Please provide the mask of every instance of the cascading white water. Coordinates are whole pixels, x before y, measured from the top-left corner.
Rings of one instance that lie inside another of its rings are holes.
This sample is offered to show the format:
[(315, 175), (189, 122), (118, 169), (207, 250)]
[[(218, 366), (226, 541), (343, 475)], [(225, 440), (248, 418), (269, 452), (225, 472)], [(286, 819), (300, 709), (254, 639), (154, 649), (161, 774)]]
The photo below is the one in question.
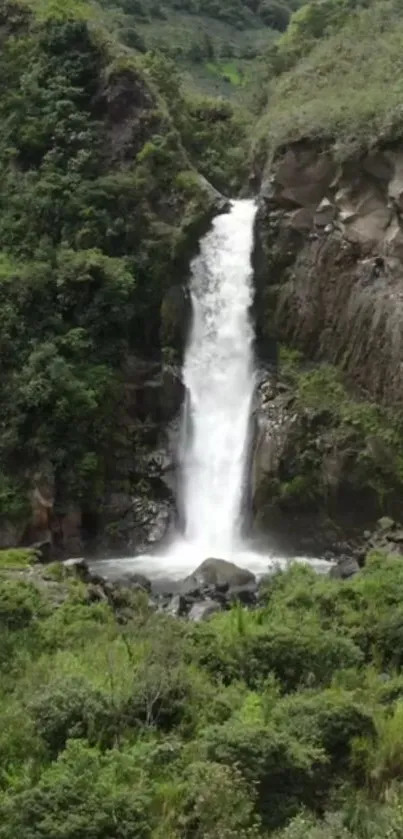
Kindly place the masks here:
[(230, 213), (216, 217), (211, 230), (201, 242), (199, 254), (192, 263), (190, 290), (192, 299), (193, 321), (184, 364), (184, 381), (188, 394), (185, 412), (186, 432), (182, 464), (182, 484), (185, 540), (202, 555), (225, 556), (239, 547), (243, 489), (248, 442), (248, 428), (251, 404), (255, 383), (253, 352), (253, 329), (248, 315), (253, 296), (250, 259), (253, 242), (253, 224), (256, 208), (253, 201), (238, 201), (233, 203)]

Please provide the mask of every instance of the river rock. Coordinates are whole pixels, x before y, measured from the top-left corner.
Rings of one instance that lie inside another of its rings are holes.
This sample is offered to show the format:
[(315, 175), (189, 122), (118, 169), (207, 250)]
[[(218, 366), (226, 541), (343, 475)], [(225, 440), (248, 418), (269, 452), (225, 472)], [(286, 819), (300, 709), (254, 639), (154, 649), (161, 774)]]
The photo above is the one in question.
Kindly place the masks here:
[(365, 559), (365, 555), (372, 551), (378, 551), (391, 556), (399, 556), (403, 555), (403, 525), (390, 518), (385, 516), (379, 519), (373, 532), (365, 535), (365, 541), (362, 550), (363, 559)]
[(205, 587), (214, 587), (223, 591), (222, 587), (232, 588), (244, 586), (256, 582), (255, 576), (250, 571), (239, 567), (234, 563), (218, 558), (208, 558), (188, 577), (184, 581), (183, 585), (190, 591), (193, 585), (195, 591)]
[(336, 565), (331, 568), (329, 576), (334, 579), (347, 579), (353, 576), (359, 572), (360, 567), (356, 558), (352, 556), (341, 556), (338, 561)]
[(229, 592), (229, 600), (231, 603), (238, 602), (246, 606), (254, 606), (257, 602), (257, 598), (258, 586), (256, 582), (252, 582), (242, 586), (232, 586)]
[(194, 603), (190, 610), (188, 614), (188, 619), (194, 622), (199, 622), (207, 619), (217, 612), (221, 611), (221, 607), (219, 603), (209, 598), (199, 602)]
[(36, 557), (36, 562), (44, 564), (44, 565), (53, 562), (53, 555), (51, 537), (42, 541), (35, 542), (28, 547), (35, 551)]

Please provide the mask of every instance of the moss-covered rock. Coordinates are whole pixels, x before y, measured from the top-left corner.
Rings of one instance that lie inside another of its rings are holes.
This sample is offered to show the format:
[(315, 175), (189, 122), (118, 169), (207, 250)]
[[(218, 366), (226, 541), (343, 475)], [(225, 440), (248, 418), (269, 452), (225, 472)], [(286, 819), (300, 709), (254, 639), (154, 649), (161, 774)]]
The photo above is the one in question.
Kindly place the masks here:
[[(311, 544), (340, 541), (351, 533), (374, 523), (379, 516), (388, 512), (399, 519), (403, 494), (403, 432), (399, 414), (362, 399), (357, 399), (348, 391), (338, 370), (328, 365), (316, 366), (310, 369), (297, 360), (294, 353), (282, 351), (280, 358), (280, 382), (272, 385), (267, 395), (262, 388), (258, 413), (259, 427), (252, 472), (255, 516), (260, 523), (276, 527), (276, 508), (284, 515), (278, 528), (287, 530), (287, 522), (294, 521), (296, 530), (314, 528)], [(319, 533), (321, 529), (325, 531), (324, 540)], [(341, 525), (344, 533), (336, 534)]]

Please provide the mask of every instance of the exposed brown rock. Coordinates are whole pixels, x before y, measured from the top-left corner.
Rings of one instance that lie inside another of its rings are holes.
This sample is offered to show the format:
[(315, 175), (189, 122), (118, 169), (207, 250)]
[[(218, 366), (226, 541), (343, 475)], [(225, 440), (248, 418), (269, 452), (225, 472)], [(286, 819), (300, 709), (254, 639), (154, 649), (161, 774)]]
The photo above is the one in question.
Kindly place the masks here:
[(287, 150), (263, 185), (257, 219), (257, 243), (255, 255), (259, 304), (259, 336), (279, 339), (298, 347), (312, 360), (324, 360), (340, 365), (351, 382), (382, 403), (399, 406), (403, 403), (403, 223), (400, 215), (403, 204), (403, 152), (399, 148), (376, 151), (338, 167), (329, 153), (301, 144)]

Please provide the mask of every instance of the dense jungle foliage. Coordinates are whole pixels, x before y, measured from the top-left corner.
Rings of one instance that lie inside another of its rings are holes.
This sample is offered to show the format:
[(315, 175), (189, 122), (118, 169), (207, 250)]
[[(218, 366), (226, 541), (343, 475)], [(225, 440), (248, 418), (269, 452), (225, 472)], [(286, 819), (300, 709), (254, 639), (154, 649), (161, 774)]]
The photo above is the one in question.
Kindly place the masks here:
[(41, 461), (49, 456), (64, 497), (96, 499), (102, 491), (106, 449), (112, 445), (127, 353), (138, 350), (152, 356), (160, 355), (159, 311), (164, 292), (176, 279), (179, 266), (197, 242), (197, 232), (213, 208), (214, 195), (199, 173), (226, 192), (239, 188), (244, 176), (243, 128), (229, 104), (202, 99), (188, 101), (181, 93), (179, 76), (169, 59), (150, 55), (140, 62), (119, 44), (107, 28), (109, 22), (96, 7), (80, 3), (44, 2), (27, 5), (2, 0), (0, 4), (1, 49), (0, 62), (0, 367), (2, 390), (0, 414), (0, 515), (20, 518), (24, 508), (24, 482)]
[(403, 708), (402, 641), (403, 559), (381, 555), (369, 556), (365, 569), (349, 582), (338, 582), (297, 565), (268, 579), (261, 596), (261, 605), (253, 612), (238, 606), (198, 625), (153, 612), (145, 598), (120, 588), (112, 605), (94, 601), (94, 592), (59, 566), (29, 571), (30, 556), (21, 551), (0, 552), (0, 702), (2, 725), (0, 737), (0, 837), (32, 839), (160, 839), (247, 839), (270, 836), (286, 839), (401, 839), (403, 828), (403, 753), (402, 730)]

